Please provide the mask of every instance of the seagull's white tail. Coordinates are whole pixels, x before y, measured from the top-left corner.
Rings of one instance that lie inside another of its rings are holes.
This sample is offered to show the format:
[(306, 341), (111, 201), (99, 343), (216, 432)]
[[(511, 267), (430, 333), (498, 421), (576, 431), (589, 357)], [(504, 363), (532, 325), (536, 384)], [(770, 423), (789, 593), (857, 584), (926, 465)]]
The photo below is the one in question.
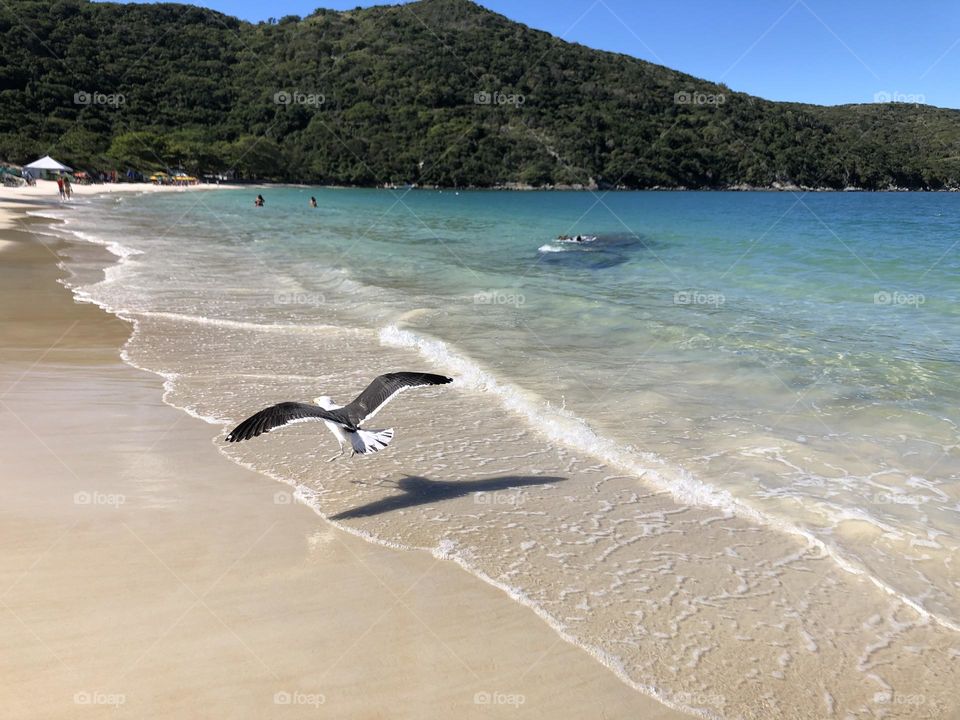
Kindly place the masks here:
[(357, 454), (364, 454), (376, 452), (386, 447), (390, 442), (395, 434), (392, 428), (383, 430), (359, 430), (348, 434), (349, 439), (354, 452)]

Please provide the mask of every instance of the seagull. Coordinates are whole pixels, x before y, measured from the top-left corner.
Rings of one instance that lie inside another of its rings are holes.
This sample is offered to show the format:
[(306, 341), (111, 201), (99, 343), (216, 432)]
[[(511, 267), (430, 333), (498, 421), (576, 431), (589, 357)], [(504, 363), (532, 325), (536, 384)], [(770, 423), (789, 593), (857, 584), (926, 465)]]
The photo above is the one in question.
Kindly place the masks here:
[(394, 372), (378, 376), (347, 406), (336, 405), (330, 396), (322, 396), (314, 399), (314, 404), (295, 402), (284, 402), (265, 408), (243, 421), (226, 436), (226, 442), (238, 442), (250, 439), (277, 428), (301, 422), (322, 421), (336, 438), (341, 451), (329, 459), (328, 463), (343, 456), (345, 442), (349, 442), (352, 449), (351, 456), (378, 452), (389, 444), (394, 435), (394, 429), (373, 430), (359, 429), (362, 424), (373, 417), (391, 400), (400, 393), (410, 388), (451, 383), (452, 378), (436, 374), (412, 372)]

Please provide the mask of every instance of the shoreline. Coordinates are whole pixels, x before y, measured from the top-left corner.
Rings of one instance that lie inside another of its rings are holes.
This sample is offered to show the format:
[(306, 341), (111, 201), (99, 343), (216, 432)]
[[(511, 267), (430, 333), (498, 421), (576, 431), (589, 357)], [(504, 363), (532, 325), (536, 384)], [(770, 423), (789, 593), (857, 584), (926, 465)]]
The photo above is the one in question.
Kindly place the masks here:
[[(122, 362), (117, 352), (131, 328), (103, 310), (75, 302), (51, 259), (67, 242), (30, 234), (4, 230), (6, 269), (20, 280), (3, 288), (20, 294), (20, 303), (8, 303), (13, 342), (2, 349), (3, 410), (25, 420), (3, 447), (16, 460), (4, 471), (10, 552), (3, 562), (4, 578), (18, 591), (3, 604), (22, 621), (4, 633), (8, 644), (25, 648), (17, 665), (7, 668), (14, 718), (43, 710), (68, 714), (82, 704), (93, 716), (123, 710), (143, 716), (140, 699), (148, 696), (151, 717), (183, 717), (183, 703), (218, 702), (236, 717), (261, 717), (278, 704), (303, 704), (302, 714), (315, 713), (318, 703), (354, 717), (422, 717), (438, 704), (460, 717), (487, 716), (490, 704), (504, 704), (524, 717), (585, 717), (602, 707), (609, 717), (686, 717), (627, 686), (584, 651), (564, 641), (530, 611), (459, 568), (422, 553), (389, 550), (352, 537), (293, 501), (274, 481), (221, 458), (210, 444), (210, 427), (163, 403), (159, 379)], [(310, 681), (316, 641), (336, 652), (352, 646), (351, 627), (369, 644), (377, 640), (383, 600), (398, 599), (397, 613), (417, 612), (383, 632), (384, 641), (337, 675), (336, 690), (325, 692)], [(76, 682), (77, 665), (108, 667), (132, 644), (149, 659), (137, 662), (128, 683)], [(207, 624), (192, 622), (190, 637), (150, 635), (155, 620), (162, 630), (198, 606), (216, 614)], [(229, 597), (212, 608), (191, 586), (204, 587), (211, 582)], [(62, 676), (45, 678), (43, 693), (31, 676), (54, 657)], [(233, 618), (232, 609), (251, 600), (261, 598), (259, 610)], [(231, 564), (211, 557), (235, 547), (247, 550)], [(271, 519), (263, 545), (249, 545)], [(17, 457), (26, 444), (35, 448), (36, 456)], [(411, 679), (429, 668), (432, 683)], [(315, 617), (314, 603), (328, 606), (323, 618)], [(30, 221), (8, 212), (7, 219), (29, 226)], [(66, 601), (72, 612), (49, 614)], [(264, 669), (284, 666), (272, 679)], [(417, 662), (396, 663), (398, 653)], [(33, 411), (37, 398), (50, 400)], [(375, 689), (365, 680), (377, 676)]]
[(577, 185), (567, 186), (526, 186), (512, 183), (490, 186), (452, 186), (426, 185), (385, 187), (380, 185), (309, 184), (291, 182), (260, 182), (247, 184), (224, 186), (217, 186), (222, 189), (269, 188), (317, 188), (331, 190), (419, 190), (458, 192), (462, 191), (481, 192), (507, 191), (514, 192), (591, 192), (656, 193), (687, 192), (721, 193), (725, 192), (746, 193), (750, 192), (765, 193), (797, 192), (810, 193), (955, 193), (960, 192), (960, 187), (937, 189), (892, 188), (874, 189), (855, 187), (839, 188), (798, 186), (794, 185), (772, 186), (758, 186), (738, 185), (719, 187), (676, 187), (656, 186), (644, 188), (634, 188), (598, 185), (594, 186)]
[[(224, 190), (248, 190), (280, 188), (339, 190), (416, 190), (458, 192), (574, 192), (659, 193), (785, 193), (867, 193), (871, 194), (900, 193), (960, 193), (960, 187), (933, 189), (894, 187), (875, 189), (851, 186), (843, 188), (801, 186), (786, 183), (772, 186), (754, 186), (743, 184), (718, 187), (688, 187), (656, 186), (639, 188), (599, 185), (575, 185), (535, 186), (516, 183), (488, 186), (445, 186), (428, 184), (385, 186), (381, 184), (374, 185), (314, 184), (298, 182), (251, 181), (242, 183), (204, 184), (185, 186), (155, 185), (151, 183), (123, 183), (73, 186), (74, 195), (92, 196), (132, 192), (148, 193), (157, 192), (190, 192)], [(7, 202), (36, 201), (59, 206), (64, 204), (57, 197), (56, 184), (52, 181), (38, 180), (38, 186), (27, 188), (0, 188), (0, 206)]]
[[(56, 182), (48, 180), (37, 180), (35, 185), (15, 187), (0, 186), (0, 230), (16, 228), (28, 210), (70, 207), (71, 201), (60, 201)], [(135, 193), (139, 194), (159, 192), (195, 192), (239, 189), (240, 186), (228, 185), (163, 186), (150, 183), (116, 183), (114, 184), (72, 185), (73, 194), (81, 198), (87, 198), (117, 194)]]

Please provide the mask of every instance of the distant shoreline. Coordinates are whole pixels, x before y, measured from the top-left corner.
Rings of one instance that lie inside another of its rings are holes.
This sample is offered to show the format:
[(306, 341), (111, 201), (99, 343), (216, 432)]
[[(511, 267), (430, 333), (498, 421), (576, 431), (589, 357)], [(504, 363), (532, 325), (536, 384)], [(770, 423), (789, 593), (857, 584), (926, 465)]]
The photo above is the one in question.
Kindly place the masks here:
[(316, 188), (349, 190), (353, 189), (449, 191), (453, 192), (468, 191), (563, 192), (760, 192), (873, 193), (951, 193), (960, 192), (960, 187), (937, 189), (919, 189), (895, 187), (880, 189), (861, 188), (853, 186), (841, 189), (826, 187), (813, 187), (789, 185), (775, 186), (760, 186), (738, 185), (718, 187), (671, 187), (657, 186), (645, 188), (615, 187), (575, 185), (535, 186), (512, 183), (488, 186), (397, 185), (393, 186), (375, 185), (352, 185), (338, 184), (258, 181), (247, 183), (232, 183), (221, 187), (225, 189), (237, 189), (263, 187)]
[[(398, 185), (390, 186), (378, 185), (313, 184), (300, 182), (233, 181), (220, 184), (210, 183), (200, 183), (189, 187), (127, 182), (73, 185), (74, 194), (86, 196), (124, 192), (159, 192), (229, 190), (248, 190), (276, 188), (322, 189), (333, 190), (390, 190), (452, 192), (470, 191), (475, 192), (509, 191), (514, 192), (650, 192), (664, 193), (691, 192), (720, 193), (724, 192), (747, 193), (777, 193), (782, 192), (805, 193), (951, 193), (960, 192), (960, 187), (944, 189), (921, 189), (899, 188), (872, 189), (853, 187), (840, 189), (824, 187), (811, 187), (790, 185), (770, 186), (737, 185), (720, 187), (669, 187), (657, 186), (645, 188), (612, 187), (575, 185), (533, 186), (516, 183), (488, 186)], [(14, 188), (4, 188), (0, 193), (0, 201), (9, 201), (17, 199), (33, 202), (52, 202), (58, 204), (54, 183), (47, 181), (39, 181), (39, 186)]]

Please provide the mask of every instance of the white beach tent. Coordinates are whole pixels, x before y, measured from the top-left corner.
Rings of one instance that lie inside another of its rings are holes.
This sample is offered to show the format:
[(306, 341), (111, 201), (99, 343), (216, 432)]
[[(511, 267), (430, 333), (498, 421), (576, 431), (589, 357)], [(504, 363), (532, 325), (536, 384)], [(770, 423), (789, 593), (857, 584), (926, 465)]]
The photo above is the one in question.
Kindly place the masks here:
[(24, 171), (28, 173), (35, 178), (41, 177), (42, 173), (51, 171), (60, 172), (72, 172), (71, 168), (55, 160), (48, 155), (41, 158), (23, 167)]

